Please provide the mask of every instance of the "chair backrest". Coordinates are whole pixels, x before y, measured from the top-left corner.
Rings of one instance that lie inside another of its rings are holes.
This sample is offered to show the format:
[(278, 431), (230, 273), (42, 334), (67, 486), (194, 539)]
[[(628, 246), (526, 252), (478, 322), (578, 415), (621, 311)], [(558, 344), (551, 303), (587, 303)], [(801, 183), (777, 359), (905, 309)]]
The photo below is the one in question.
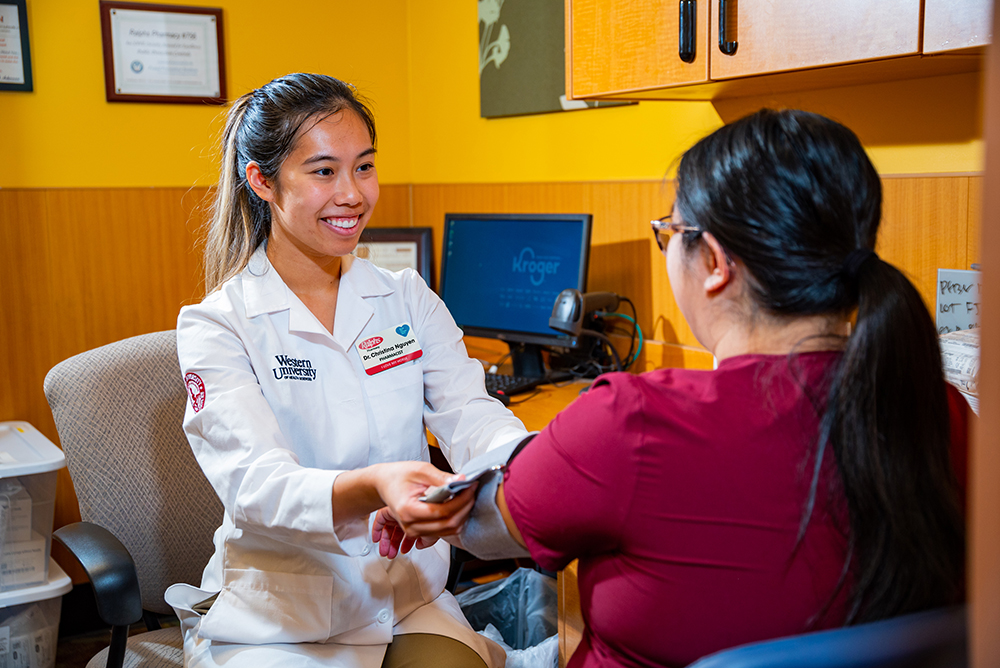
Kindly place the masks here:
[(223, 519), (223, 507), (197, 464), (181, 427), (187, 399), (177, 356), (175, 331), (170, 330), (130, 338), (77, 355), (56, 365), (47, 375), (44, 385), (79, 502), (82, 519), (104, 527), (116, 535), (132, 554), (138, 573), (144, 609), (160, 613), (172, 612), (162, 597), (166, 587), (179, 581), (199, 585), (202, 571), (213, 551), (212, 535)]
[(968, 665), (967, 618), (965, 605), (930, 610), (869, 623), (749, 644), (721, 651), (702, 658), (687, 668), (935, 668), (961, 668)]

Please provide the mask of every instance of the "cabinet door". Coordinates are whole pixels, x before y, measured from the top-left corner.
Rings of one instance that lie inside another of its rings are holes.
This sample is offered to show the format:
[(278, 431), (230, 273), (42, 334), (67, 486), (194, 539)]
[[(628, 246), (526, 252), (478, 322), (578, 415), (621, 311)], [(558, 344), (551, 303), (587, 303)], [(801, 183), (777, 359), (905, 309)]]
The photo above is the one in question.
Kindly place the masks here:
[[(566, 0), (568, 63), (567, 93), (577, 98), (643, 90), (708, 81), (708, 36), (709, 0), (631, 0), (625, 3), (618, 0)], [(684, 6), (694, 13), (688, 16), (694, 23), (691, 62), (685, 62), (680, 55), (680, 16)]]
[[(712, 0), (710, 58), (712, 79), (721, 79), (824, 66), (919, 53), (921, 0), (770, 0), (766, 2), (751, 0)], [(720, 12), (725, 9), (726, 43), (735, 43), (733, 55), (728, 55), (719, 47)], [(946, 4), (953, 0), (939, 0)]]
[(928, 54), (986, 45), (991, 42), (991, 0), (925, 0), (924, 19), (924, 45), (923, 52)]

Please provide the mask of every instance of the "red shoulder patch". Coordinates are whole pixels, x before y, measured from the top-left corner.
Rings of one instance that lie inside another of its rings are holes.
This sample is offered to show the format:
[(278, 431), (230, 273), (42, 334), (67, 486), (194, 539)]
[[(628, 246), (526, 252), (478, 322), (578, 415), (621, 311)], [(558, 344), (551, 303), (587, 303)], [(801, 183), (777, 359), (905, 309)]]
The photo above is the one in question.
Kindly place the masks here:
[(184, 378), (185, 384), (191, 401), (192, 409), (197, 413), (204, 407), (206, 396), (206, 391), (205, 386), (201, 378), (196, 373), (187, 373)]

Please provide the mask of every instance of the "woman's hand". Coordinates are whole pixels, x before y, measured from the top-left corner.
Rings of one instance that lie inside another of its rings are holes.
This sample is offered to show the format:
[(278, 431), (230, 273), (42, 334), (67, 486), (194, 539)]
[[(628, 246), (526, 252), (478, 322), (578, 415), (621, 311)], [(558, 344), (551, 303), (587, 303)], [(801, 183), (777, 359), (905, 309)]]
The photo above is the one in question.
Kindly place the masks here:
[(377, 490), (386, 507), (377, 513), (373, 527), (372, 540), (380, 543), (380, 553), (391, 558), (401, 551), (405, 553), (411, 549), (418, 538), (425, 538), (417, 547), (429, 547), (438, 537), (455, 534), (459, 531), (471, 512), (475, 499), (475, 486), (466, 489), (447, 502), (439, 504), (427, 503), (419, 500), (430, 487), (443, 485), (456, 477), (441, 471), (429, 464), (421, 462), (400, 462), (378, 465), (380, 469), (377, 476)]
[(433, 545), (438, 541), (438, 537), (429, 537), (421, 536), (413, 538), (407, 537), (395, 518), (387, 508), (381, 508), (376, 514), (372, 529), (372, 541), (379, 544), (379, 554), (392, 560), (399, 553), (407, 554), (414, 546), (418, 549), (424, 549)]
[(471, 511), (475, 496), (475, 486), (469, 488), (445, 503), (427, 503), (420, 500), (430, 487), (439, 486), (457, 478), (452, 474), (448, 474), (425, 462), (398, 462), (377, 465), (379, 469), (376, 479), (376, 489), (382, 501), (407, 536), (414, 537), (420, 536), (437, 537), (454, 534), (458, 532)]

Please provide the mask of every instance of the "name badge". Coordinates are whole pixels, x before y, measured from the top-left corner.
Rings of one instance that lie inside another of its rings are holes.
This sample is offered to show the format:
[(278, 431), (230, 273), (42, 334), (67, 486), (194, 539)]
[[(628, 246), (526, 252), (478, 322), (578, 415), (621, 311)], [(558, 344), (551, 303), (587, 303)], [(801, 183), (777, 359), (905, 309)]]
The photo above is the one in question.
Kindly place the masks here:
[(423, 352), (409, 324), (404, 323), (396, 327), (393, 327), (361, 341), (357, 347), (367, 374), (372, 375), (421, 357)]

